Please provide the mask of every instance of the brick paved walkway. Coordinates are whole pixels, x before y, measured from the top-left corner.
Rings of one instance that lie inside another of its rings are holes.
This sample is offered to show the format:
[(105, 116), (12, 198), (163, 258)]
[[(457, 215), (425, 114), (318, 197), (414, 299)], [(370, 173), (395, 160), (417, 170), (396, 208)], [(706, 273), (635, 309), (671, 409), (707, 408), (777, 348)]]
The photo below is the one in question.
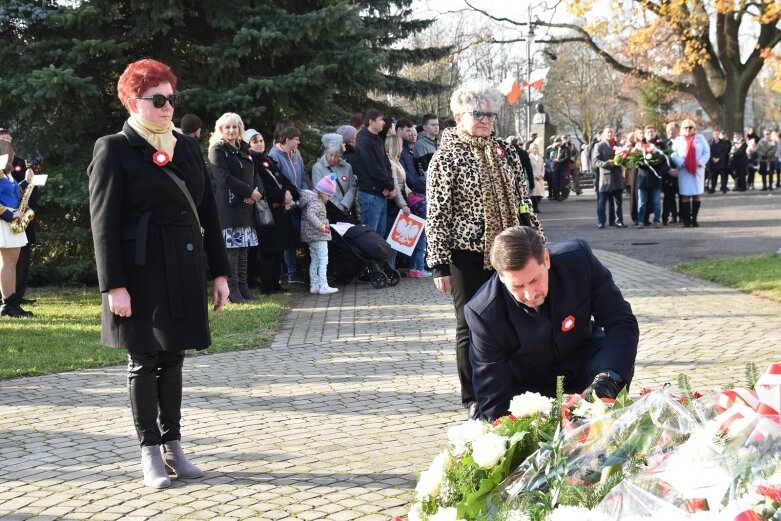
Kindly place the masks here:
[[(445, 429), (465, 418), (459, 406), (453, 345), (454, 321), (449, 298), (435, 293), (432, 281), (404, 279), (397, 287), (377, 291), (365, 285), (350, 285), (332, 297), (304, 295), (297, 297), (270, 349), (194, 357), (185, 361), (184, 447), (207, 473), (204, 480), (174, 482), (173, 488), (156, 492), (142, 486), (138, 452), (128, 409), (122, 367), (0, 382), (0, 519), (263, 519), (389, 520), (391, 515), (405, 513), (419, 471), (445, 446)], [(641, 327), (641, 341), (634, 387), (657, 386), (685, 371), (701, 389), (730, 382), (742, 383), (744, 362), (781, 360), (781, 305), (690, 278), (616, 254), (597, 251), (637, 313)]]

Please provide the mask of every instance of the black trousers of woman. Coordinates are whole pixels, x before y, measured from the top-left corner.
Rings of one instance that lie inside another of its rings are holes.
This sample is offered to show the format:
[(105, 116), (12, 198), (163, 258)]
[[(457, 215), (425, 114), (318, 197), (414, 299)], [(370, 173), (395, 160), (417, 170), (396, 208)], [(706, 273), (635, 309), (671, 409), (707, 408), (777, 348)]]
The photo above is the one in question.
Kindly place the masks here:
[(462, 404), (466, 406), (476, 401), (472, 378), (472, 368), (469, 356), (470, 339), (468, 326), (464, 314), (464, 307), (482, 285), (491, 277), (494, 272), (483, 268), (483, 254), (458, 250), (452, 252), (452, 262), (450, 266), (450, 289), (454, 304), (457, 323), (456, 334), (456, 357), (458, 374), (461, 387)]
[(182, 392), (182, 371), (184, 352), (161, 352), (128, 353), (128, 388), (134, 422), (141, 446), (152, 446), (181, 439), (180, 430)]
[(264, 294), (273, 294), (284, 290), (279, 282), (282, 271), (282, 266), (283, 252), (261, 252), (261, 289)]

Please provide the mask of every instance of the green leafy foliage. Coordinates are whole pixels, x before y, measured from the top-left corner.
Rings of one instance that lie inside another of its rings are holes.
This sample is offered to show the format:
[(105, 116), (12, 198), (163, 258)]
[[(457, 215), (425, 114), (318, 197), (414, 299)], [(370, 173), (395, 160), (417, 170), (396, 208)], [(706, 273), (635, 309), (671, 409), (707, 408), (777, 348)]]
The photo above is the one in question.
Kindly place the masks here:
[[(127, 115), (116, 96), (116, 81), (129, 62), (149, 56), (169, 64), (178, 76), (184, 103), (175, 118), (192, 111), (204, 120), (204, 139), (220, 114), (229, 111), (240, 114), (246, 125), (270, 134), (276, 121), (287, 117), (303, 128), (332, 128), (345, 122), (349, 114), (370, 106), (369, 93), (414, 95), (443, 89), (438, 83), (402, 81), (396, 74), (402, 66), (444, 56), (449, 49), (402, 49), (394, 44), (431, 24), (431, 20), (411, 20), (411, 0), (281, 0), (273, 2), (250, 1), (223, 5), (211, 0), (85, 0), (76, 2), (7, 0), (0, 3), (0, 59), (6, 66), (0, 78), (0, 126), (11, 128), (18, 155), (29, 160), (50, 177), (36, 214), (40, 230), (33, 266), (35, 282), (95, 282), (88, 214), (86, 171), (96, 138), (118, 131)], [(311, 158), (321, 150), (316, 135), (301, 145)]]

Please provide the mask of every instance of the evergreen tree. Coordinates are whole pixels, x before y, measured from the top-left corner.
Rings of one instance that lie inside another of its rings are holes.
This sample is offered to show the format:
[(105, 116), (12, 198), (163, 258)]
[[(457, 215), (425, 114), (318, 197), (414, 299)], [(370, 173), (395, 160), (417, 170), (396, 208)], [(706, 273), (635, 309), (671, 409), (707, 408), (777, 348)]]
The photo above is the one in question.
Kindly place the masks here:
[(368, 92), (427, 93), (438, 89), (434, 83), (405, 81), (396, 75), (404, 64), (441, 56), (447, 49), (407, 50), (396, 44), (431, 21), (411, 20), (410, 0), (285, 0), (224, 3), (211, 0), (84, 0), (79, 2), (0, 0), (0, 60), (8, 66), (0, 78), (0, 126), (11, 126), (20, 155), (39, 160), (49, 177), (39, 217), (42, 233), (34, 269), (38, 281), (95, 280), (88, 216), (86, 170), (96, 138), (119, 130), (127, 115), (116, 96), (116, 81), (128, 63), (149, 56), (169, 64), (179, 78), (178, 89), (185, 99), (174, 120), (190, 111), (203, 118), (205, 134), (218, 116), (227, 111), (239, 113), (247, 125), (269, 133), (278, 119), (289, 118), (301, 126), (333, 126), (344, 123), (346, 114), (368, 107)]

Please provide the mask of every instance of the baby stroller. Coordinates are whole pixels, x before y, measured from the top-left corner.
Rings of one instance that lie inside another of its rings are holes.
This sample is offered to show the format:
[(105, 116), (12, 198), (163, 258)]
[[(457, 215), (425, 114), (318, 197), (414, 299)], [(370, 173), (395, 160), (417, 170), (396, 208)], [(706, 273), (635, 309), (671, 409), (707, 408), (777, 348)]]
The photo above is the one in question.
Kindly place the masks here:
[[(400, 280), (400, 273), (387, 264), (391, 249), (390, 245), (370, 227), (366, 225), (357, 224), (352, 226), (342, 236), (332, 225), (332, 239), (329, 243), (329, 273), (337, 284), (345, 284), (351, 282), (353, 278), (357, 276), (377, 289), (398, 284)], [(329, 202), (327, 208), (329, 221), (333, 224), (337, 222), (344, 222), (351, 223), (352, 219), (338, 208)]]

